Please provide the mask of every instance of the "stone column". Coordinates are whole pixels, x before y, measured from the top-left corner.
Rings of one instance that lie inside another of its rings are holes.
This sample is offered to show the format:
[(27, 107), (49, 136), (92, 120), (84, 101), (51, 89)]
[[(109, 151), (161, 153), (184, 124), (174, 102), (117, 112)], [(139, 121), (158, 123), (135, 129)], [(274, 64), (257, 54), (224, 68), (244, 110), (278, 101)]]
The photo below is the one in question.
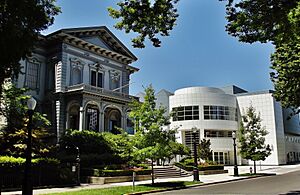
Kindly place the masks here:
[(65, 105), (63, 100), (64, 99), (60, 97), (58, 100), (57, 99), (55, 103), (56, 109), (56, 128), (57, 140), (59, 143), (59, 140), (65, 129)]
[(79, 130), (81, 131), (85, 129), (85, 119), (86, 121), (85, 116), (85, 111), (83, 107), (81, 106), (79, 110)]
[(100, 110), (99, 109), (98, 121), (99, 125), (98, 123), (98, 128), (99, 132), (102, 132), (103, 131), (102, 127), (103, 119), (102, 121), (102, 116), (103, 112)]
[(66, 124), (65, 122), (66, 129), (69, 129), (70, 128), (69, 119), (70, 118), (69, 114), (69, 110), (67, 110), (66, 113)]

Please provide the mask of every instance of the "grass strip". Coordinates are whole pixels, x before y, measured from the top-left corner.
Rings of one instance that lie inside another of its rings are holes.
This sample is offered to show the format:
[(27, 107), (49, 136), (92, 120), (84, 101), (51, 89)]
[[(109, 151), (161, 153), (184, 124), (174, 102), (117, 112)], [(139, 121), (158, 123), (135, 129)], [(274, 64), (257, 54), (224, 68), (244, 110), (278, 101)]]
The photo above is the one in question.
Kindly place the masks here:
[(105, 195), (119, 195), (136, 192), (141, 192), (154, 190), (165, 189), (173, 188), (178, 187), (183, 187), (196, 184), (199, 184), (200, 182), (179, 181), (173, 181), (175, 182), (167, 182), (155, 183), (154, 185), (148, 184), (139, 185), (135, 186), (135, 189), (133, 190), (132, 186), (124, 186), (114, 187), (95, 189), (87, 189), (83, 190), (66, 192), (60, 193), (53, 193), (47, 195), (100, 195), (98, 194)]

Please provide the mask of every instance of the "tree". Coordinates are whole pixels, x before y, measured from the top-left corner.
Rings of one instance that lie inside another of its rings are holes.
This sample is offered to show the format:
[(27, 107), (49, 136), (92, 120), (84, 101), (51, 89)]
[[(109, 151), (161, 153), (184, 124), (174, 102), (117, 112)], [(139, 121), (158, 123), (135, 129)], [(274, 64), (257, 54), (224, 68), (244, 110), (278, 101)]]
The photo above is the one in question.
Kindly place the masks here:
[[(153, 171), (153, 163), (155, 160), (170, 156), (172, 153), (172, 147), (175, 141), (175, 134), (176, 130), (163, 129), (163, 126), (169, 124), (169, 118), (164, 115), (166, 109), (162, 107), (156, 108), (154, 90), (151, 85), (145, 89), (145, 94), (144, 102), (141, 103), (135, 100), (132, 105), (132, 109), (129, 115), (134, 120), (136, 133), (134, 137), (134, 144), (136, 149), (134, 153), (136, 159), (143, 160), (150, 159), (152, 163), (152, 169)], [(152, 184), (154, 182), (154, 175), (152, 171)]]
[(2, 90), (2, 85), (6, 78), (10, 78), (13, 73), (16, 77), (20, 72), (21, 67), (19, 63), (20, 60), (26, 58), (26, 56), (30, 56), (32, 50), (36, 44), (39, 38), (39, 32), (45, 29), (52, 24), (54, 20), (54, 16), (60, 12), (59, 8), (54, 5), (55, 0), (24, 0), (20, 1), (16, 0), (2, 0), (0, 3), (0, 48), (1, 53), (0, 58), (0, 93)]
[(212, 154), (212, 151), (210, 147), (211, 145), (210, 139), (206, 140), (205, 138), (201, 140), (199, 145), (198, 146), (198, 153), (200, 158), (206, 161), (208, 161)]
[[(14, 85), (8, 82), (4, 86), (3, 93), (0, 100), (0, 105), (4, 105), (1, 110), (1, 114), (6, 118), (7, 125), (0, 130), (0, 155), (6, 155), (18, 157), (23, 157), (25, 153), (26, 145), (25, 141), (27, 138), (27, 130), (28, 120), (27, 111), (28, 109), (26, 103), (30, 96), (23, 94), (28, 90), (24, 88), (18, 88)], [(33, 117), (32, 145), (33, 153), (34, 157), (45, 157), (50, 153), (53, 148), (49, 143), (47, 139), (51, 136), (48, 132), (47, 128), (51, 123), (39, 112), (35, 111)]]
[(158, 38), (157, 35), (165, 36), (169, 36), (169, 32), (172, 30), (175, 25), (176, 20), (178, 16), (177, 11), (178, 10), (173, 7), (177, 4), (178, 0), (155, 0), (152, 5), (151, 0), (125, 0), (118, 3), (119, 9), (108, 8), (109, 13), (111, 17), (117, 19), (121, 18), (121, 21), (116, 24), (115, 28), (123, 30), (127, 33), (132, 31), (139, 34), (136, 38), (132, 39), (133, 46), (139, 48), (143, 48), (145, 47), (144, 43), (146, 37), (149, 39), (155, 47), (160, 47), (161, 42)]
[(251, 160), (254, 162), (254, 172), (256, 175), (256, 161), (263, 160), (264, 160), (271, 154), (271, 150), (269, 145), (265, 145), (265, 137), (268, 133), (265, 128), (261, 126), (261, 121), (260, 114), (256, 114), (254, 109), (252, 105), (246, 110), (246, 112), (244, 116), (243, 114), (238, 134), (238, 138), (240, 151), (242, 157), (246, 159)]
[[(283, 106), (292, 108), (294, 112), (292, 114), (300, 113), (300, 95), (299, 97), (300, 86), (298, 85), (300, 76), (299, 59), (299, 44), (300, 2), (297, 0), (274, 0), (270, 1), (262, 0), (218, 0), (228, 2), (226, 6), (226, 16), (228, 23), (225, 28), (229, 35), (236, 37), (242, 42), (249, 43), (259, 42), (263, 43), (272, 42), (275, 46), (275, 51), (271, 59), (273, 71), (269, 74), (275, 86), (275, 91), (274, 96), (277, 101), (281, 101)], [(177, 11), (175, 8), (178, 0), (155, 0), (153, 4), (148, 0), (124, 0), (118, 3), (120, 10), (109, 8), (110, 15), (114, 18), (122, 18), (123, 19), (114, 26), (118, 29), (123, 30), (127, 33), (132, 31), (138, 33), (138, 37), (132, 40), (133, 46), (141, 48), (145, 47), (144, 43), (146, 36), (150, 39), (154, 46), (160, 46), (161, 42), (157, 35), (168, 36), (175, 25), (176, 20), (178, 16)]]
[(271, 58), (272, 68), (273, 70), (270, 75), (275, 87), (275, 91), (274, 96), (277, 101), (281, 101), (282, 105), (286, 107), (291, 107), (294, 111), (293, 115), (299, 113), (300, 101), (300, 88), (299, 83), (300, 79), (300, 66), (299, 61), (300, 57), (299, 53), (300, 49), (300, 36), (299, 32), (300, 28), (300, 2), (297, 0), (275, 0), (271, 1), (259, 0), (242, 0), (240, 1), (228, 0), (227, 8), (227, 17), (228, 23), (226, 27), (227, 32), (231, 35), (238, 38), (240, 42), (252, 43), (257, 41), (262, 43), (271, 42), (275, 45), (275, 51)]
[(59, 158), (65, 161), (69, 161), (74, 159), (74, 156), (78, 151), (74, 148), (78, 147), (80, 152), (81, 162), (81, 166), (86, 167), (113, 165), (128, 164), (132, 162), (133, 156), (133, 148), (131, 138), (128, 134), (124, 132), (116, 135), (109, 132), (97, 132), (86, 130), (72, 130), (68, 129), (64, 134), (60, 140), (60, 149)]
[(300, 1), (297, 7), (290, 11), (288, 19), (291, 26), (291, 32), (286, 40), (277, 44), (274, 53), (271, 57), (271, 61), (272, 65), (271, 67), (274, 71), (270, 75), (275, 87), (275, 91), (274, 96), (277, 100), (281, 100), (282, 106), (292, 108), (294, 112), (290, 115), (300, 113), (300, 95), (300, 85), (299, 87), (300, 79), (300, 25)]

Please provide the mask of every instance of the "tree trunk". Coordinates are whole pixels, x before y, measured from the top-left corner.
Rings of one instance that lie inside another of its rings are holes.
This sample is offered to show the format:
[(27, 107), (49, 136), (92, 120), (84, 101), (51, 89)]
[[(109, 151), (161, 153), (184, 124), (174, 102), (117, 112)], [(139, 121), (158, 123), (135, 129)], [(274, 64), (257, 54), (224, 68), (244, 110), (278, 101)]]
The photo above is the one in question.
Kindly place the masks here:
[(254, 161), (254, 174), (256, 174), (256, 161)]
[(154, 185), (154, 170), (153, 167), (154, 163), (153, 160), (154, 162), (153, 158), (151, 161), (152, 173), (152, 185)]

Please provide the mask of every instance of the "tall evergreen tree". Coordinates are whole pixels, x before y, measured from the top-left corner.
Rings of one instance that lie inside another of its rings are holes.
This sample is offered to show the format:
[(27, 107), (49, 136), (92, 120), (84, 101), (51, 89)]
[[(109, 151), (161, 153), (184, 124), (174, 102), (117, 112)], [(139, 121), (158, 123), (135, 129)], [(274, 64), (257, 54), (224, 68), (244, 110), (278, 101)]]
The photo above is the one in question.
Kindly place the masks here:
[(265, 144), (265, 137), (268, 133), (265, 127), (261, 125), (261, 121), (260, 114), (256, 114), (254, 109), (252, 105), (246, 110), (246, 114), (242, 116), (242, 120), (240, 126), (238, 136), (239, 146), (240, 152), (242, 157), (246, 159), (251, 160), (254, 162), (254, 172), (256, 175), (256, 161), (263, 160), (265, 160), (271, 153), (271, 151), (270, 146)]

